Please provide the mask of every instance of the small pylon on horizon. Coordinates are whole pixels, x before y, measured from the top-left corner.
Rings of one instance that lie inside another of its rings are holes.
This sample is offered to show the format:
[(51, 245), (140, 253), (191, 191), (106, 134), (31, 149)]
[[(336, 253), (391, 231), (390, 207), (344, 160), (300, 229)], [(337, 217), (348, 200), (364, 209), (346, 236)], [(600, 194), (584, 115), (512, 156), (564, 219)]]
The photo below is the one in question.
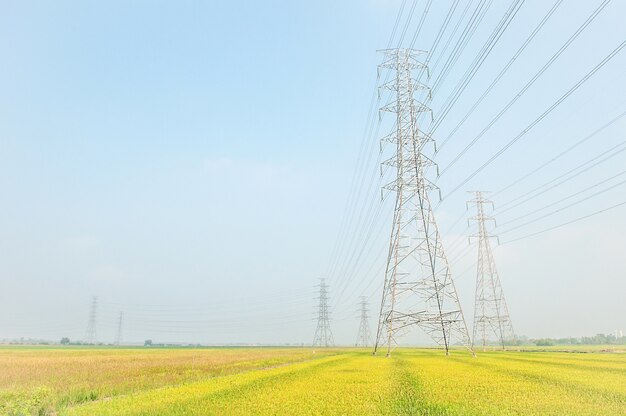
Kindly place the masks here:
[(356, 343), (355, 345), (358, 347), (367, 347), (372, 345), (372, 339), (369, 324), (369, 312), (368, 303), (365, 297), (362, 297), (360, 304), (360, 323)]
[(334, 341), (330, 326), (330, 313), (328, 303), (329, 298), (328, 293), (329, 295), (328, 287), (324, 279), (320, 279), (318, 301), (319, 301), (317, 309), (318, 315), (318, 321), (312, 345), (322, 347), (329, 347), (334, 346)]

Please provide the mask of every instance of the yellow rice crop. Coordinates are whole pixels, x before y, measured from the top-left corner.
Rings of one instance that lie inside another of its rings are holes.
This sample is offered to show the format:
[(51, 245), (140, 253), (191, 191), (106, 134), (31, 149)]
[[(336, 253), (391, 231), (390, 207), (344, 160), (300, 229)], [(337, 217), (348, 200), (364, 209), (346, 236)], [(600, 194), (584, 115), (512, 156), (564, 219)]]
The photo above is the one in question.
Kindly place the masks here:
[[(202, 350), (206, 355), (200, 370), (189, 373), (173, 371), (178, 375), (168, 382), (168, 359), (180, 364), (198, 351), (190, 350), (164, 350), (146, 353), (141, 350), (130, 350), (120, 353), (124, 358), (117, 362), (122, 374), (132, 374), (133, 382), (110, 369), (114, 380), (110, 382), (94, 381), (92, 387), (101, 382), (108, 393), (82, 403), (56, 400), (55, 406), (58, 415), (362, 415), (626, 415), (626, 354), (542, 352), (486, 352), (473, 359), (467, 352), (455, 351), (448, 358), (439, 350), (417, 349), (399, 349), (389, 360), (383, 356), (372, 357), (370, 351), (343, 349), (314, 354), (308, 349), (279, 350), (225, 349), (221, 350)], [(44, 388), (52, 390), (54, 395), (64, 395), (49, 371), (28, 386), (33, 389)], [(139, 367), (129, 373), (125, 369), (132, 366), (134, 355), (142, 358), (142, 354), (154, 354), (153, 358), (161, 360), (158, 367)], [(102, 365), (103, 357), (94, 352), (89, 361), (94, 368)], [(41, 350), (41, 359), (54, 360), (54, 352)], [(68, 370), (67, 379), (80, 377)], [(3, 377), (2, 388), (11, 390)], [(85, 350), (78, 357), (91, 355)]]
[(95, 401), (129, 393), (247, 371), (304, 360), (314, 357), (309, 349), (228, 349), (224, 348), (216, 349), (71, 348), (0, 348), (0, 415), (11, 414), (41, 414), (85, 402)]

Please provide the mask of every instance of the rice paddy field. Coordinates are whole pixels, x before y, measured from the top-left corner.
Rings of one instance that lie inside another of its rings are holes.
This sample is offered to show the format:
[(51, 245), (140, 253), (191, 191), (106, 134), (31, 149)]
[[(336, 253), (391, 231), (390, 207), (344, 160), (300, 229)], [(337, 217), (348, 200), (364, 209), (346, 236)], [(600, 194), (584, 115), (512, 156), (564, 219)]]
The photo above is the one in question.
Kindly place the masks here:
[(5, 415), (396, 415), (626, 415), (626, 353), (599, 348), (575, 352), (552, 350), (506, 351), (481, 352), (476, 359), (464, 351), (454, 351), (447, 357), (438, 349), (398, 349), (391, 358), (372, 356), (370, 350), (350, 349), (264, 348), (235, 348), (189, 349), (0, 347), (0, 414)]

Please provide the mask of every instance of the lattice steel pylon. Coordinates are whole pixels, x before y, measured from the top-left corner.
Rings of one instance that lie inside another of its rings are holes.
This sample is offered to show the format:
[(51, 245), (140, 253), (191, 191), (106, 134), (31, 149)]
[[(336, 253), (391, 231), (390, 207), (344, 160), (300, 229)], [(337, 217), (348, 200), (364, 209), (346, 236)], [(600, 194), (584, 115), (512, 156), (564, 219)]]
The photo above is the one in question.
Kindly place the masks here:
[(379, 87), (392, 92), (393, 100), (380, 110), (395, 113), (395, 129), (380, 142), (395, 144), (395, 154), (383, 163), (397, 170), (396, 179), (382, 188), (397, 193), (378, 325), (374, 350), (375, 355), (380, 348), (386, 348), (387, 357), (398, 344), (398, 339), (415, 326), (421, 327), (438, 345), (444, 348), (447, 355), (452, 344), (459, 343), (472, 350), (469, 334), (433, 213), (429, 193), (437, 187), (425, 177), (425, 169), (437, 165), (424, 154), (426, 145), (434, 143), (433, 139), (418, 128), (418, 114), (431, 111), (425, 103), (419, 102), (414, 95), (418, 91), (424, 92), (425, 102), (430, 100), (430, 89), (414, 79), (412, 72), (417, 69), (427, 72), (427, 68), (418, 58), (426, 52), (409, 49), (382, 50), (386, 58), (379, 68), (394, 70), (395, 78)]
[(84, 341), (88, 344), (93, 344), (97, 343), (97, 335), (96, 331), (97, 317), (97, 312), (98, 298), (95, 296), (93, 296), (91, 304), (90, 309), (87, 327)]
[(467, 204), (475, 204), (477, 209), (477, 215), (469, 219), (477, 221), (478, 227), (478, 233), (469, 237), (478, 238), (478, 253), (473, 335), (473, 342), (475, 346), (481, 344), (484, 351), (491, 342), (493, 335), (504, 350), (507, 341), (515, 341), (516, 339), (500, 280), (495, 264), (490, 242), (490, 238), (498, 237), (487, 232), (486, 221), (496, 221), (493, 217), (485, 215), (484, 204), (491, 204), (493, 209), (493, 202), (485, 199), (482, 191), (472, 191), (476, 197)]
[(362, 296), (360, 304), (360, 323), (356, 343), (355, 345), (358, 347), (367, 347), (371, 345), (372, 341), (369, 324), (369, 310), (367, 301), (365, 297)]
[(120, 310), (118, 322), (117, 333), (116, 338), (114, 344), (119, 346), (121, 344), (122, 338), (123, 318), (123, 312), (121, 311)]
[(318, 303), (318, 321), (312, 346), (329, 347), (334, 346), (334, 341), (330, 326), (330, 313), (328, 303), (329, 298), (328, 293), (329, 293), (327, 284), (325, 283), (325, 279), (320, 279)]

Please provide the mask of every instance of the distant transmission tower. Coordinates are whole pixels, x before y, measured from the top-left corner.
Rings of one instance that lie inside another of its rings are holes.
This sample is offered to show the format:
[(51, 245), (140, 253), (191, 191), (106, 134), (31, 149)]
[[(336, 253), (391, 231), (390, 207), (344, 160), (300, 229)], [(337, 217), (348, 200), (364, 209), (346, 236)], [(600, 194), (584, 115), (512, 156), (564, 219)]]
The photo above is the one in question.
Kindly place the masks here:
[(397, 345), (400, 337), (415, 326), (422, 328), (436, 343), (444, 348), (447, 354), (452, 343), (459, 343), (471, 350), (471, 343), (464, 317), (433, 213), (428, 192), (438, 188), (425, 177), (424, 170), (436, 164), (424, 154), (426, 145), (434, 142), (430, 136), (419, 130), (417, 120), (421, 112), (432, 112), (425, 104), (418, 102), (414, 95), (418, 91), (425, 91), (426, 101), (430, 100), (430, 89), (413, 78), (412, 72), (417, 69), (427, 71), (426, 66), (417, 59), (426, 52), (407, 49), (389, 49), (383, 51), (386, 60), (378, 68), (394, 70), (395, 78), (379, 88), (393, 92), (395, 98), (380, 110), (395, 113), (394, 131), (381, 140), (395, 145), (395, 155), (383, 163), (397, 170), (397, 178), (382, 188), (396, 193), (396, 200), (374, 354), (381, 348), (386, 348), (387, 357)]
[(489, 239), (495, 237), (487, 232), (486, 221), (495, 221), (494, 217), (485, 216), (484, 204), (494, 205), (491, 201), (484, 199), (483, 192), (474, 190), (475, 198), (468, 202), (477, 206), (477, 216), (469, 218), (478, 222), (478, 233), (470, 237), (478, 238), (478, 255), (473, 334), (473, 345), (481, 344), (484, 352), (493, 335), (504, 350), (506, 340), (516, 340), (500, 280), (496, 267)]
[(357, 336), (356, 347), (367, 347), (371, 345), (372, 341), (369, 324), (369, 311), (368, 304), (364, 296), (361, 300), (360, 316), (360, 320), (359, 331)]
[(330, 314), (328, 304), (329, 297), (328, 296), (328, 287), (325, 282), (325, 279), (321, 279), (319, 287), (318, 322), (313, 342), (313, 346), (327, 347), (334, 346), (334, 342), (330, 326)]
[(87, 327), (85, 335), (85, 343), (89, 344), (93, 344), (97, 343), (96, 325), (97, 319), (97, 309), (98, 299), (95, 295), (92, 299)]
[(121, 311), (120, 310), (118, 324), (117, 333), (115, 341), (115, 345), (120, 345), (122, 340), (122, 336), (123, 318), (123, 312)]

